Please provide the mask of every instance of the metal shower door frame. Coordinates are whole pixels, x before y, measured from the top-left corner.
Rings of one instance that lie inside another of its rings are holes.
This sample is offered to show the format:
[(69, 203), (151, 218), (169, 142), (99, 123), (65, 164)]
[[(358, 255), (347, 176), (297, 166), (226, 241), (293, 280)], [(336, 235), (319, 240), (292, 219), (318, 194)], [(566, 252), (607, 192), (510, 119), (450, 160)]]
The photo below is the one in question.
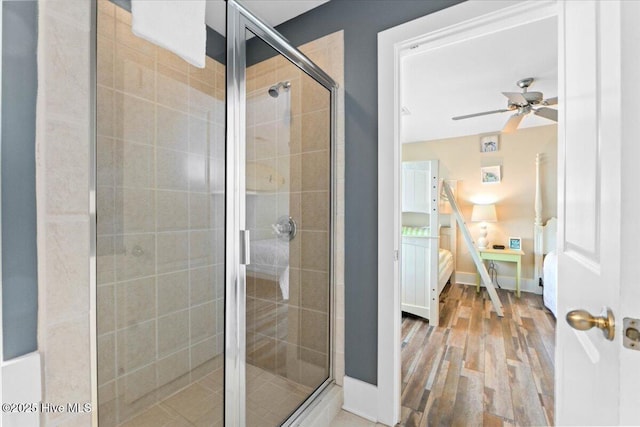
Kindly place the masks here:
[(245, 255), (249, 252), (246, 224), (245, 180), (246, 164), (246, 87), (245, 83), (247, 30), (265, 42), (330, 92), (331, 102), (330, 158), (331, 163), (330, 182), (330, 259), (329, 376), (291, 416), (282, 426), (291, 426), (333, 380), (334, 326), (335, 310), (334, 297), (335, 279), (334, 220), (336, 212), (336, 180), (335, 176), (336, 140), (337, 83), (319, 67), (293, 46), (273, 28), (266, 24), (235, 0), (227, 0), (227, 13), (226, 116), (226, 172), (225, 243), (226, 247), (225, 268), (225, 364), (224, 368), (225, 382), (225, 426), (242, 427), (246, 425), (246, 270)]

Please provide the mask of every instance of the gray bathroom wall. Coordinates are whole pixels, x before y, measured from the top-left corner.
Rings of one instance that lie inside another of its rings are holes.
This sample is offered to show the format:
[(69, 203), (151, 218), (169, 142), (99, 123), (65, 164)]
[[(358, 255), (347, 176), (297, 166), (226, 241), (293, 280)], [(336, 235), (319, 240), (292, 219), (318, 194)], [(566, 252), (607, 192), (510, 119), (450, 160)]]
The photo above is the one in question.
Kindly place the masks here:
[(37, 1), (3, 1), (2, 36), (2, 101), (1, 164), (2, 272), (3, 358), (7, 360), (37, 350), (37, 312), (38, 308), (37, 277), (35, 166), (35, 121), (37, 82)]

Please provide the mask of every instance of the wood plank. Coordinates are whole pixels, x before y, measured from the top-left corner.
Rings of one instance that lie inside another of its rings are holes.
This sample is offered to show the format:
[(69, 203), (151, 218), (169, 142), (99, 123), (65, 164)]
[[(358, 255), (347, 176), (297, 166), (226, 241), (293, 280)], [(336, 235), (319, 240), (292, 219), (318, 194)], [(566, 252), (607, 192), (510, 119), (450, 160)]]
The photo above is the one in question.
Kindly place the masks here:
[(476, 294), (475, 287), (469, 286), (461, 286), (462, 288), (462, 292), (460, 305), (464, 307), (469, 307), (470, 309), (473, 305), (476, 299)]
[[(516, 302), (511, 305), (512, 311), (511, 309), (511, 314), (513, 321), (516, 325), (521, 325), (521, 306), (522, 306), (521, 302), (516, 301)], [(513, 299), (514, 298), (513, 294), (510, 294), (509, 298)]]
[(554, 397), (552, 396), (540, 395), (541, 398), (546, 420), (546, 425), (554, 425), (555, 416), (554, 411)]
[(485, 410), (496, 415), (509, 419), (513, 419), (513, 406), (511, 398), (511, 391), (509, 384), (504, 344), (502, 333), (501, 320), (493, 313), (491, 313), (491, 319), (488, 320), (489, 327), (485, 343)]
[(533, 319), (523, 318), (523, 326), (526, 332), (526, 339), (531, 352), (535, 351), (540, 367), (539, 371), (542, 376), (540, 380), (542, 384), (542, 388), (545, 392), (545, 394), (552, 395), (553, 393), (553, 388), (555, 371), (554, 364), (554, 357), (547, 351), (547, 347), (542, 343), (542, 339), (538, 334)]
[(510, 420), (506, 420), (501, 417), (485, 412), (484, 411), (483, 418), (483, 427), (500, 427), (514, 425)]
[(457, 306), (457, 302), (451, 299), (447, 299), (444, 305), (441, 310), (440, 315), (440, 328), (445, 329), (450, 328), (452, 324), (452, 321), (454, 317)]
[(513, 316), (514, 304), (513, 297), (513, 293), (509, 291), (502, 289), (498, 289), (497, 291), (500, 298), (503, 304), (504, 317), (512, 318)]
[(533, 311), (533, 320), (545, 346), (547, 353), (554, 357), (555, 347), (555, 319), (546, 312), (542, 310)]
[(450, 362), (441, 396), (439, 397), (437, 407), (434, 407), (430, 413), (431, 421), (431, 425), (444, 426), (449, 426), (452, 424), (454, 403), (455, 404), (462, 365), (462, 361), (463, 349), (455, 347), (448, 347), (446, 358)]
[(458, 301), (462, 299), (463, 289), (461, 285), (457, 284), (452, 284), (448, 292), (447, 297), (449, 299)]
[(464, 350), (467, 339), (469, 326), (469, 320), (463, 317), (459, 317), (456, 323), (451, 330), (447, 341), (447, 345), (459, 348)]
[(404, 342), (409, 339), (409, 334), (411, 330), (415, 327), (416, 327), (414, 319), (414, 317), (408, 316), (403, 313), (403, 316), (401, 326), (401, 335), (403, 338), (403, 342)]
[(412, 410), (409, 414), (406, 421), (405, 426), (408, 427), (418, 427), (421, 419), (422, 419), (422, 413), (418, 412)]
[(411, 329), (407, 343), (401, 352), (402, 364), (401, 378), (406, 381), (416, 367), (421, 357), (422, 352), (425, 350), (429, 326), (427, 322), (420, 319), (414, 319), (415, 327)]
[(401, 419), (399, 425), (402, 426), (406, 426), (407, 420), (408, 422), (409, 416), (414, 412), (409, 408), (407, 408), (403, 406), (401, 406)]
[(472, 305), (471, 304), (467, 305), (463, 305), (462, 302), (458, 305), (458, 318), (464, 318), (469, 319), (471, 316), (472, 309)]
[(420, 423), (420, 427), (433, 426), (433, 422), (436, 418), (432, 416), (432, 408), (436, 407), (437, 408), (440, 397), (444, 388), (447, 371), (448, 373), (449, 362), (443, 357), (438, 368), (438, 374), (426, 404), (422, 418)]
[[(514, 360), (521, 361), (521, 355), (519, 342), (516, 339), (514, 343), (514, 338), (512, 332), (511, 326), (511, 322), (500, 322), (501, 326), (505, 351), (505, 356), (507, 360)], [(507, 317), (506, 313), (504, 317)]]
[(455, 404), (453, 411), (453, 415), (452, 426), (480, 426), (483, 422), (483, 400), (484, 376), (480, 373), (463, 369), (460, 377)]
[(417, 365), (414, 372), (409, 380), (401, 399), (402, 405), (415, 410), (419, 408), (423, 390), (427, 389), (427, 381), (434, 368), (438, 369), (437, 358), (439, 352), (439, 348), (443, 345), (444, 339), (444, 335), (438, 331), (434, 331), (431, 335), (425, 346), (422, 356)]
[(484, 334), (483, 303), (481, 299), (477, 299), (473, 304), (468, 332), (469, 336), (467, 341), (467, 345), (465, 357), (465, 368), (481, 372), (484, 372)]
[(512, 391), (512, 395), (514, 412), (514, 419), (517, 425), (546, 425), (546, 420), (542, 406), (535, 386), (533, 380), (531, 369), (525, 364), (513, 361), (509, 361), (509, 379)]

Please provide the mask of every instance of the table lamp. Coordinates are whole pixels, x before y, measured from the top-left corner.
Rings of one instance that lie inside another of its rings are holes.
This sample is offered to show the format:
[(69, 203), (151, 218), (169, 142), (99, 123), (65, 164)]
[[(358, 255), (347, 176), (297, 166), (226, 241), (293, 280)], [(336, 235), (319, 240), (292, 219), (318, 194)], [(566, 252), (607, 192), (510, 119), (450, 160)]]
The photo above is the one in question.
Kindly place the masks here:
[(496, 210), (494, 204), (490, 204), (486, 205), (475, 204), (473, 207), (471, 220), (474, 222), (480, 222), (480, 236), (477, 242), (478, 249), (486, 249), (488, 241), (487, 240), (487, 230), (488, 222), (497, 222)]

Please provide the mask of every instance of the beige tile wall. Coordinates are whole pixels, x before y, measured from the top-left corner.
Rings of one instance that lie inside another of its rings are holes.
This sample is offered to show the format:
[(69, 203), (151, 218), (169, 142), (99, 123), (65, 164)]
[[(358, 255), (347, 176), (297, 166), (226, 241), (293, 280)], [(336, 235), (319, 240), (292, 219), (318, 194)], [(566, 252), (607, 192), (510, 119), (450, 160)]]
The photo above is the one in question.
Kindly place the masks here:
[(197, 69), (170, 53), (132, 35), (129, 13), (107, 1), (100, 1), (98, 13), (98, 173), (97, 191), (98, 299), (98, 377), (101, 427), (121, 423), (221, 366), (223, 347), (224, 248), (219, 244), (223, 239), (224, 217), (224, 66), (208, 58), (206, 69)]
[[(38, 83), (36, 146), (39, 303), (38, 324), (38, 346), (43, 362), (43, 401), (58, 404), (91, 402), (89, 299), (89, 228), (89, 120), (90, 102), (89, 97), (90, 3), (58, 2), (39, 2)], [(49, 413), (41, 415), (42, 425), (60, 426), (89, 425), (90, 414)]]
[[(300, 50), (332, 77), (338, 83), (337, 98), (336, 125), (336, 184), (335, 189), (336, 215), (333, 219), (335, 224), (333, 232), (334, 248), (335, 293), (333, 300), (335, 305), (334, 332), (333, 340), (334, 348), (334, 376), (337, 384), (341, 386), (344, 375), (344, 215), (344, 167), (345, 163), (344, 108), (344, 31), (338, 31), (301, 46)], [(317, 149), (311, 144), (305, 144), (321, 140), (314, 137), (314, 131), (324, 127), (324, 122), (328, 117), (318, 103), (322, 102), (321, 98), (316, 97), (317, 91), (312, 89), (307, 100), (307, 92), (303, 92), (302, 100), (303, 123), (307, 123), (306, 118), (314, 125), (309, 128), (309, 136), (303, 144), (302, 150), (309, 152), (308, 160), (312, 160), (318, 153), (309, 153)], [(302, 222), (308, 217), (312, 224), (310, 231), (317, 227), (323, 227), (322, 223), (314, 222), (319, 218), (314, 216), (315, 210), (314, 205), (317, 201), (312, 194), (303, 192), (303, 199)], [(314, 297), (313, 293), (309, 294), (303, 286), (301, 295), (305, 302), (301, 302), (302, 309), (314, 309), (306, 300), (312, 301)], [(309, 170), (305, 170), (305, 166), (311, 166), (311, 172), (316, 173), (313, 161), (305, 162), (303, 156), (303, 184)], [(302, 358), (314, 364), (315, 353), (308, 353)], [(303, 91), (310, 83), (310, 79), (303, 74)]]
[[(271, 188), (260, 181), (260, 173), (249, 175), (248, 189), (259, 189), (247, 196), (248, 217), (253, 239), (275, 241), (270, 225), (283, 215), (290, 215), (298, 224), (298, 234), (292, 242), (277, 242), (288, 247), (290, 265), (289, 278), (289, 299), (285, 301), (276, 279), (270, 280), (263, 275), (249, 275), (247, 295), (247, 354), (248, 362), (308, 386), (316, 387), (328, 375), (329, 270), (329, 238), (330, 118), (330, 96), (326, 89), (281, 57), (273, 57), (247, 69), (247, 161), (251, 168), (273, 171), (278, 178), (282, 177), (282, 184)], [(340, 385), (344, 374), (344, 303), (344, 264), (341, 258), (344, 246), (344, 200), (338, 197), (335, 233), (336, 249), (336, 299), (335, 376)], [(339, 106), (343, 107), (343, 44), (342, 31), (309, 43), (300, 49), (340, 83)], [(339, 125), (337, 145), (337, 185), (342, 188), (344, 181), (344, 136)], [(267, 94), (270, 86), (283, 81), (291, 82), (290, 91), (281, 90), (277, 100)], [(275, 273), (279, 267), (270, 265)]]

